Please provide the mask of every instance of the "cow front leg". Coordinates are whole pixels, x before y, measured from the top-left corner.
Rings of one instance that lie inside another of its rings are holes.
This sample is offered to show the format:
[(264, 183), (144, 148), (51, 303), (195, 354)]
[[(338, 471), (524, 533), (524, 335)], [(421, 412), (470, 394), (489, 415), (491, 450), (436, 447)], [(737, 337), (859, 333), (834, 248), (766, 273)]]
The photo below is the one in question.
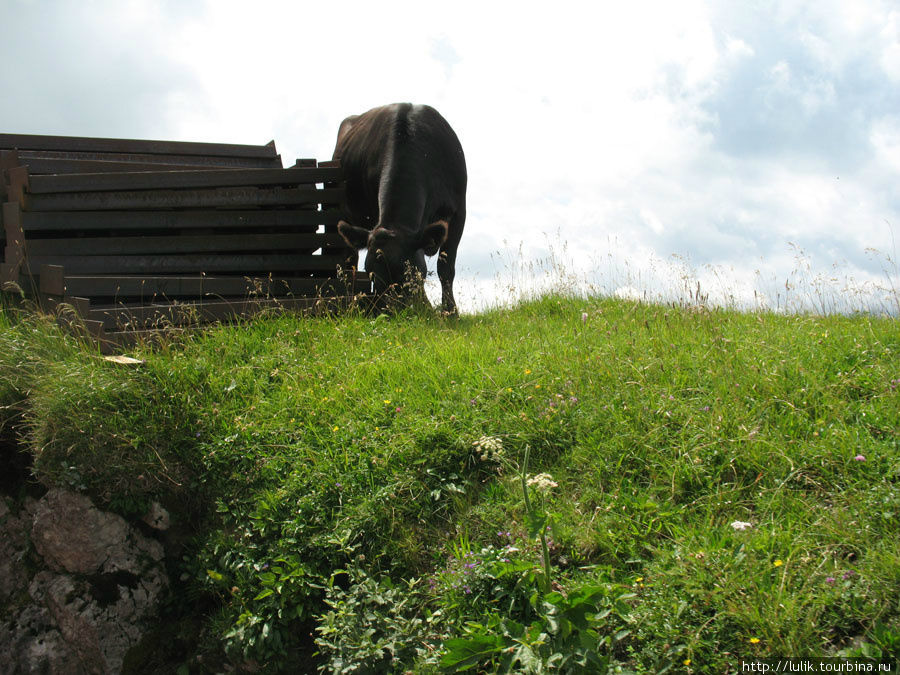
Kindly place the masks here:
[(455, 266), (456, 252), (444, 250), (438, 255), (437, 269), (442, 291), (442, 309), (445, 315), (455, 316), (459, 313), (457, 307), (453, 293), (453, 283), (455, 275)]

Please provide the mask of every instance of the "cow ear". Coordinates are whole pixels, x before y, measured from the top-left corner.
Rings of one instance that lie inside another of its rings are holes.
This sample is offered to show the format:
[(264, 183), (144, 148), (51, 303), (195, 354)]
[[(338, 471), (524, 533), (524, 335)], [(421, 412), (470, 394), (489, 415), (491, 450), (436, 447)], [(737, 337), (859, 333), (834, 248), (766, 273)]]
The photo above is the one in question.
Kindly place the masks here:
[(352, 225), (341, 219), (337, 226), (338, 232), (350, 247), (356, 249), (362, 249), (367, 247), (370, 232), (363, 228)]
[(435, 255), (438, 251), (442, 244), (446, 241), (448, 232), (448, 222), (445, 220), (438, 220), (424, 228), (419, 244), (419, 248), (423, 249), (426, 255), (431, 256)]

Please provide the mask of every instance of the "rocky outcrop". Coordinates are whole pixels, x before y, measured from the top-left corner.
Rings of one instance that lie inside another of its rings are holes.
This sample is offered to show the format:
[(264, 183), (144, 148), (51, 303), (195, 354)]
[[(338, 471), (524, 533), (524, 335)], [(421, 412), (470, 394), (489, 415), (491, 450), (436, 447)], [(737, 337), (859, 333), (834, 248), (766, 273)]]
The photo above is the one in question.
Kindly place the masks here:
[[(71, 673), (102, 674), (119, 672), (127, 651), (139, 642), (154, 615), (158, 602), (168, 585), (163, 562), (164, 547), (152, 537), (148, 537), (117, 515), (100, 511), (84, 495), (53, 488), (39, 500), (27, 499), (17, 513), (13, 513), (5, 501), (0, 499), (0, 606), (4, 609), (0, 630), (0, 654), (12, 656), (3, 666), (3, 673)], [(168, 524), (168, 515), (157, 504), (144, 520), (158, 528)]]

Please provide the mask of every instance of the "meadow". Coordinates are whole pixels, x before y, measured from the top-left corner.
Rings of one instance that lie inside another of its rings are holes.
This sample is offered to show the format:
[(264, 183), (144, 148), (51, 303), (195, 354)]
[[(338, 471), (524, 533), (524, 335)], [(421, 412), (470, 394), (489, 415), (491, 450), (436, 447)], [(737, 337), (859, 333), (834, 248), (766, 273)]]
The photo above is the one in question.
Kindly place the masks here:
[[(249, 323), (181, 334), (128, 351), (144, 365), (129, 368), (105, 361), (94, 348), (60, 331), (53, 322), (9, 306), (0, 317), (0, 412), (6, 439), (15, 439), (37, 481), (71, 487), (125, 517), (137, 517), (156, 499), (171, 512), (175, 524), (168, 543), (175, 588), (158, 629), (129, 659), (130, 672), (310, 672), (444, 672), (738, 673), (742, 660), (774, 656), (900, 658), (900, 329), (896, 319), (871, 315), (787, 314), (712, 308), (700, 301), (663, 304), (553, 293), (455, 320), (420, 311), (374, 317), (359, 313), (328, 317), (265, 316)], [(15, 499), (42, 488), (30, 479), (15, 487)]]

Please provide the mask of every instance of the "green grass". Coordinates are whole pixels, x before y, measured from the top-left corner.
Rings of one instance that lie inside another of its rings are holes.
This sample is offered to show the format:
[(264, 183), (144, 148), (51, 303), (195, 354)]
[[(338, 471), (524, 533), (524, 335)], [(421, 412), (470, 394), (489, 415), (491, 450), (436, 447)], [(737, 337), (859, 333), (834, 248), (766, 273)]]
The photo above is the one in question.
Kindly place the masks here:
[[(6, 427), (15, 427), (41, 481), (83, 490), (102, 505), (132, 517), (158, 499), (175, 515), (182, 557), (172, 565), (179, 592), (167, 610), (169, 628), (160, 635), (192, 672), (214, 671), (228, 662), (287, 672), (310, 661), (337, 672), (434, 671), (475, 664), (480, 670), (530, 672), (558, 667), (661, 672), (722, 673), (750, 656), (827, 656), (841, 653), (900, 657), (900, 328), (895, 320), (864, 316), (791, 316), (552, 296), (450, 322), (412, 313), (395, 317), (266, 318), (238, 327), (219, 327), (131, 353), (147, 360), (140, 369), (112, 365), (38, 318), (0, 318), (0, 402)], [(529, 491), (533, 507), (527, 511), (519, 473), (528, 448), (528, 474), (549, 473), (558, 487)], [(546, 533), (552, 574), (547, 588), (537, 528)], [(483, 453), (481, 438), (500, 439), (500, 454)]]

